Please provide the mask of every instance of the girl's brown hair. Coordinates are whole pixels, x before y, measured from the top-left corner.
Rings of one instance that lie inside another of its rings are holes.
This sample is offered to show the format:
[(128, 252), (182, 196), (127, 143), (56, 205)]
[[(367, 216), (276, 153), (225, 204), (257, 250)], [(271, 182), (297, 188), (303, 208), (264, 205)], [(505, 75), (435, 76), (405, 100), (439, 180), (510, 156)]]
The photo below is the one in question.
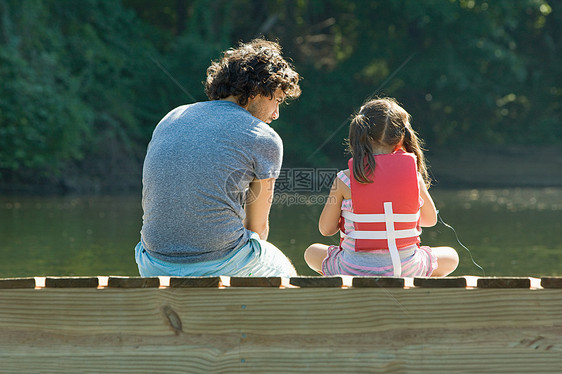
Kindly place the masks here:
[(423, 151), (423, 143), (411, 126), (410, 122), (411, 116), (392, 98), (381, 98), (371, 100), (364, 104), (356, 115), (352, 119), (349, 130), (348, 149), (353, 157), (353, 173), (356, 180), (361, 183), (372, 183), (370, 177), (375, 167), (375, 159), (373, 155), (373, 142), (388, 146), (398, 146), (402, 140), (405, 151), (416, 154), (417, 160), (417, 169), (429, 189), (431, 181), (429, 177)]
[(248, 98), (261, 95), (273, 98), (276, 90), (281, 89), (285, 94), (287, 99), (294, 99), (299, 97), (301, 91), (298, 83), (300, 76), (293, 68), (281, 55), (281, 47), (278, 43), (259, 38), (247, 43), (240, 43), (239, 48), (226, 50), (221, 59), (215, 61), (208, 67), (205, 85), (205, 92), (210, 100), (219, 100), (231, 96), (236, 96), (239, 104), (244, 107), (248, 102)]

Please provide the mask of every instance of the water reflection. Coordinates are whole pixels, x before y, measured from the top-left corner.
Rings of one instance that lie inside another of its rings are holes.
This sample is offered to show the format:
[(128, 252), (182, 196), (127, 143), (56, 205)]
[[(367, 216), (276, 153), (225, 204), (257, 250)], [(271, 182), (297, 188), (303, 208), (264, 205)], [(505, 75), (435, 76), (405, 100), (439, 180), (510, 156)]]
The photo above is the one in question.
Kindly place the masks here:
[(140, 205), (140, 198), (136, 196), (74, 197), (15, 197), (0, 197), (0, 254), (3, 260), (0, 264), (0, 276), (81, 275), (94, 275), (115, 274), (136, 275), (136, 266), (131, 256), (131, 241), (137, 238), (141, 220)]
[[(74, 196), (70, 197), (12, 196), (0, 197), (0, 277), (40, 276), (45, 275), (138, 275), (133, 256), (133, 247), (138, 241), (142, 213), (139, 194), (121, 196)], [(485, 268), (486, 275), (536, 276), (547, 275), (562, 275), (562, 246), (557, 236), (562, 230), (562, 188), (529, 189), (432, 190), (432, 195), (443, 219), (457, 230), (460, 239), (472, 252), (474, 259)], [(316, 223), (323, 206), (306, 199), (297, 204), (279, 201), (272, 206), (270, 240), (288, 254), (301, 274), (312, 275), (301, 256), (305, 248), (314, 241), (337, 245), (338, 236), (327, 238), (320, 236)], [(456, 241), (454, 232), (439, 223), (436, 227), (423, 229), (422, 242), (426, 245), (448, 245), (457, 248), (462, 261), (453, 275), (482, 275), (481, 271), (472, 263), (468, 254)]]
[(562, 210), (562, 199), (560, 195), (560, 189), (554, 188), (545, 188), (540, 190), (534, 189), (491, 189), (458, 191), (459, 198), (464, 201), (463, 208), (470, 209), (473, 203), (479, 203), (487, 205), (494, 210), (498, 210), (505, 209), (511, 212), (525, 210), (551, 210), (558, 211)]

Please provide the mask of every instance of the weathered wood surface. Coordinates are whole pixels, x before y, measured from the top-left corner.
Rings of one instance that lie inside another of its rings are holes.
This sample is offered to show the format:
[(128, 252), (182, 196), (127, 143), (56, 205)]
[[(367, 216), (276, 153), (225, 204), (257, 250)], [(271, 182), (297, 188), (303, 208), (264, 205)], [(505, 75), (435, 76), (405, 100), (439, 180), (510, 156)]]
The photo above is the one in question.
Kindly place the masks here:
[(34, 288), (36, 287), (36, 283), (35, 278), (3, 278), (5, 279), (0, 279), (0, 289), (4, 289), (25, 288)]
[(0, 373), (272, 373), (331, 372), (404, 373), (415, 372), (438, 373), (464, 372), (469, 373), (559, 373), (562, 366), (562, 288), (447, 288), (460, 281), (448, 281), (433, 288), (425, 281), (417, 281), (422, 287), (398, 288), (395, 281), (388, 280), (390, 288), (375, 282), (368, 287), (326, 287), (326, 280), (315, 288), (313, 280), (302, 281), (306, 287), (298, 288), (290, 281), (287, 287), (254, 287), (247, 279), (237, 280), (238, 286), (226, 287), (215, 279), (211, 287), (200, 279), (201, 287), (172, 287), (172, 277), (168, 287), (130, 288), (121, 282), (121, 287), (75, 288), (47, 287), (34, 289), (18, 288), (0, 289)]
[(386, 277), (354, 277), (352, 281), (352, 287), (385, 287), (404, 288), (405, 284), (404, 278)]
[(117, 288), (158, 288), (160, 285), (160, 281), (158, 277), (125, 277), (112, 276), (108, 277), (107, 286)]
[(306, 287), (342, 287), (343, 283), (342, 277), (336, 276), (326, 277), (310, 276), (306, 277), (296, 277), (290, 278), (290, 284), (294, 286), (305, 288)]
[(99, 277), (46, 277), (44, 283), (45, 287), (60, 288), (85, 288), (98, 287), (99, 283)]
[(441, 288), (463, 288), (467, 286), (467, 282), (466, 278), (462, 277), (451, 277), (441, 278), (421, 277), (414, 279), (414, 286), (418, 287)]
[(206, 288), (204, 287), (216, 288), (224, 285), (224, 281), (222, 277), (216, 276), (218, 277), (171, 277), (169, 280), (169, 286), (175, 288)]
[(562, 277), (545, 277), (541, 278), (541, 286), (545, 288), (562, 288)]
[(283, 284), (283, 279), (280, 277), (230, 277), (230, 284), (229, 282), (230, 287), (275, 287), (280, 288)]
[(482, 288), (526, 288), (528, 289), (531, 285), (531, 279), (527, 277), (498, 278), (496, 277), (485, 277), (477, 279), (477, 287)]

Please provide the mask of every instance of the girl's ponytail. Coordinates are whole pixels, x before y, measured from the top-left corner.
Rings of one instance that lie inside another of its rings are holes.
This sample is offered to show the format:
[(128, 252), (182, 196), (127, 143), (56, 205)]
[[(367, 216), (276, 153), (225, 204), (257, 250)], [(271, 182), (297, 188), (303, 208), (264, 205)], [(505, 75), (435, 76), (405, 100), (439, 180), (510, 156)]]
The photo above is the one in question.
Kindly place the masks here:
[(405, 129), (403, 145), (406, 151), (412, 153), (416, 154), (417, 163), (417, 167), (418, 171), (421, 175), (427, 188), (429, 188), (431, 184), (431, 180), (429, 176), (425, 159), (423, 152), (423, 143), (421, 139), (417, 135), (409, 123), (406, 124)]
[(352, 119), (349, 130), (349, 150), (352, 151), (353, 159), (353, 175), (356, 180), (361, 183), (373, 183), (369, 176), (373, 171), (375, 167), (375, 160), (373, 155), (373, 151), (369, 126), (367, 117), (362, 114), (358, 114)]

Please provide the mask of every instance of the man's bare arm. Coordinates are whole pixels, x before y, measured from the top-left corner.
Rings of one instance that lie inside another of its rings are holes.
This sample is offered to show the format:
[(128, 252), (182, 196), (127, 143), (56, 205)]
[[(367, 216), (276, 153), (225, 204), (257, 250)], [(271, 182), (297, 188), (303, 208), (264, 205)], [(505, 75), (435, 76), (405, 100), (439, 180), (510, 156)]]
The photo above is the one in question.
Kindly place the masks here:
[(245, 207), (246, 217), (244, 223), (244, 225), (247, 229), (257, 233), (262, 240), (267, 240), (269, 229), (269, 214), (273, 198), (275, 179), (271, 178), (269, 179), (255, 180), (250, 183), (249, 190)]

